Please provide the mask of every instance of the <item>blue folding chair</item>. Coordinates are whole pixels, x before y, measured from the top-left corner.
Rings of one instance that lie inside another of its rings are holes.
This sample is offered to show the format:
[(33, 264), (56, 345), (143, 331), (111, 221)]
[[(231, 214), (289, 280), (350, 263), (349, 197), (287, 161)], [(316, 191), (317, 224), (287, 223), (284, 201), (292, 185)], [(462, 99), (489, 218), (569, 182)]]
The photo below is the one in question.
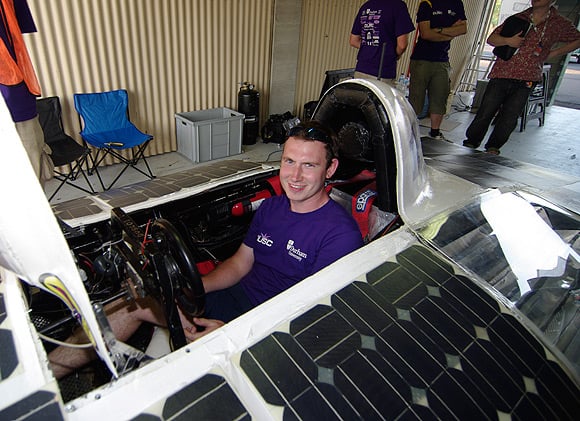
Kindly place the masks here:
[[(155, 178), (143, 153), (154, 136), (142, 132), (130, 121), (128, 109), (128, 95), (125, 89), (104, 92), (79, 94), (74, 94), (74, 103), (79, 116), (81, 127), (80, 134), (85, 143), (96, 149), (96, 154), (91, 159), (92, 163), (90, 173), (95, 172), (104, 190), (110, 190), (127, 169), (131, 167), (151, 179)], [(109, 186), (105, 187), (97, 168), (108, 155), (112, 156), (125, 164), (125, 165)], [(120, 151), (131, 150), (131, 158), (126, 158)], [(147, 172), (137, 167), (140, 160), (144, 162)]]

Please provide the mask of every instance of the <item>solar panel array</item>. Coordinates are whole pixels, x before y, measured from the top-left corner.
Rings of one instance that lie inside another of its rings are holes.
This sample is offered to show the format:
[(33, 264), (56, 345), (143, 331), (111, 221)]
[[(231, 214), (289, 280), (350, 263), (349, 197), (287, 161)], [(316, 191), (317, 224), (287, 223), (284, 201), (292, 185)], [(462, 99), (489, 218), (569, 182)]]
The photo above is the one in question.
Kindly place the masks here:
[(242, 173), (260, 169), (262, 165), (257, 163), (237, 160), (223, 160), (194, 167), (189, 170), (167, 175), (138, 183), (98, 193), (94, 195), (71, 200), (58, 204), (54, 204), (52, 208), (55, 215), (65, 221), (102, 214), (102, 219), (108, 219), (112, 208), (144, 204), (151, 199), (158, 199), (167, 196), (167, 201), (173, 200), (172, 194)]
[(398, 255), (397, 262), (387, 262), (366, 275), (368, 283), (354, 282), (333, 296), (330, 305), (318, 305), (291, 322), (289, 333), (275, 332), (243, 353), (240, 365), (267, 402), (284, 408), (284, 419), (447, 419), (473, 417), (480, 419), (504, 419), (506, 415), (518, 419), (574, 419), (580, 408), (580, 392), (558, 364), (553, 362), (549, 352), (511, 315), (494, 299), (470, 280), (454, 274), (451, 267), (423, 247), (415, 246)]
[[(520, 322), (510, 311), (476, 283), (454, 272), (451, 266), (423, 246), (415, 245), (366, 274), (366, 282), (355, 281), (331, 296), (327, 302), (317, 304), (257, 343), (233, 356), (229, 363), (242, 371), (265, 402), (284, 419), (463, 419), (469, 417), (480, 419), (575, 419), (580, 410), (580, 390), (556, 359)], [(252, 409), (238, 395), (240, 377), (231, 378), (222, 371), (218, 374), (209, 372), (168, 397), (160, 396), (159, 402), (146, 402), (149, 407), (136, 419), (188, 419), (192, 417), (237, 420), (251, 419)], [(61, 416), (55, 395), (40, 391), (0, 412), (0, 419), (49, 412), (57, 418)]]

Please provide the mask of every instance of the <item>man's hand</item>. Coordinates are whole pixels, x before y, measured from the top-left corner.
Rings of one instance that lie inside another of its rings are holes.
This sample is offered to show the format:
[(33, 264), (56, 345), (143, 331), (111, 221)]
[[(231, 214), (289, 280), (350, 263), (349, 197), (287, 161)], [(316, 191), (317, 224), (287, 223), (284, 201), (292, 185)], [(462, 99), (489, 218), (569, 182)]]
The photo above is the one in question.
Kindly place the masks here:
[[(202, 318), (198, 317), (191, 318), (183, 314), (183, 312), (178, 307), (178, 312), (184, 333), (186, 338), (188, 342), (191, 342), (202, 337), (224, 325), (225, 323), (219, 320)], [(202, 330), (198, 332), (198, 328), (202, 328)]]
[(506, 44), (512, 47), (516, 48), (520, 48), (523, 43), (525, 38), (523, 37), (522, 36), (523, 32), (521, 30), (520, 32), (512, 37), (507, 37), (506, 40)]
[[(187, 326), (182, 322), (186, 339), (190, 342), (194, 341), (221, 327), (225, 324), (223, 321), (213, 319), (199, 318), (194, 318), (192, 323), (187, 322)], [(201, 331), (198, 331), (198, 327), (205, 328)]]
[(488, 38), (487, 43), (492, 46), (497, 47), (506, 45), (515, 48), (520, 48), (523, 43), (525, 38), (522, 36), (523, 32), (522, 30), (517, 34), (511, 37), (505, 37), (501, 36), (496, 28)]

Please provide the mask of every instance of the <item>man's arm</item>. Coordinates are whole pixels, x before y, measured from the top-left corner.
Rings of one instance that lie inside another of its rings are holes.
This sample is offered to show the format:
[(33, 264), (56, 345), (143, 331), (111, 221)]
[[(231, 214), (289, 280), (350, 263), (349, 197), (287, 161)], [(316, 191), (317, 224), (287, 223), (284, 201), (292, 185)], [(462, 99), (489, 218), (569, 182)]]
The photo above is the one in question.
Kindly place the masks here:
[(454, 38), (463, 35), (467, 32), (467, 21), (463, 20), (458, 20), (450, 27), (442, 28), (442, 32), (444, 35), (448, 35)]
[(421, 38), (430, 41), (434, 42), (449, 41), (454, 38), (462, 35), (467, 32), (467, 21), (463, 20), (459, 20), (450, 27), (442, 28), (432, 28), (429, 20), (425, 21), (422, 21), (418, 23)]
[(505, 37), (500, 35), (500, 31), (496, 29), (492, 33), (488, 38), (487, 41), (488, 44), (495, 47), (507, 45), (514, 48), (520, 48), (525, 38), (521, 36), (523, 32), (521, 32), (511, 37)]
[(355, 48), (360, 49), (361, 41), (362, 39), (360, 35), (355, 35), (351, 33), (350, 36), (349, 42), (351, 46)]
[(202, 277), (205, 293), (224, 289), (232, 286), (238, 283), (250, 270), (254, 262), (254, 256), (253, 249), (242, 243), (234, 255), (227, 259), (208, 274)]
[(580, 48), (580, 38), (579, 40), (573, 41), (557, 48), (551, 50), (547, 58), (548, 60), (568, 53), (577, 49)]
[(408, 34), (398, 35), (397, 40), (396, 53), (398, 59), (406, 50), (408, 45), (408, 39), (409, 35)]

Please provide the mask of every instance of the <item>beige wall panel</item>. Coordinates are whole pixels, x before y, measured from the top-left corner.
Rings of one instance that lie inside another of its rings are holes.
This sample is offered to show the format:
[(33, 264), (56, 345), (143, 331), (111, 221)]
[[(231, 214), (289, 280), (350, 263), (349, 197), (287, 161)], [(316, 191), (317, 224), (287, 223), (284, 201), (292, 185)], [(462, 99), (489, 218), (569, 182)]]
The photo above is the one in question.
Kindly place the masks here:
[(274, 16), (272, 54), (272, 65), (270, 87), (269, 114), (281, 114), (294, 109), (294, 102), (296, 90), (297, 66), (300, 47), (300, 42), (302, 7), (302, 0), (276, 0)]
[(349, 46), (349, 36), (354, 18), (362, 2), (358, 0), (303, 0), (303, 6), (301, 39), (294, 113), (302, 117), (304, 103), (318, 99), (324, 80), (326, 70), (351, 68), (355, 66), (357, 50)]
[(25, 36), (37, 71), (44, 96), (60, 96), (63, 107), (64, 124), (68, 133), (80, 141), (78, 119), (73, 102), (73, 94), (123, 88), (129, 91), (131, 118), (137, 126), (155, 136), (148, 149), (148, 154), (165, 153), (176, 149), (174, 113), (218, 107), (237, 109), (237, 94), (240, 82), (247, 81), (253, 82), (262, 95), (260, 107), (262, 119), (267, 108), (271, 50), (271, 31), (274, 0), (28, 0), (38, 28), (38, 33)]

